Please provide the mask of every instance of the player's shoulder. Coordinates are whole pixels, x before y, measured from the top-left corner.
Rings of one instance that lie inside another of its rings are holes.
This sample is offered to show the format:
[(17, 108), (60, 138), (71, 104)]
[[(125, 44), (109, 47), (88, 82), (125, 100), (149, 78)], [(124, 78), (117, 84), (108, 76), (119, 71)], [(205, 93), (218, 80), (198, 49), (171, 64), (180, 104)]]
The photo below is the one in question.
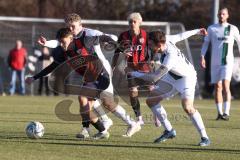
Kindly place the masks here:
[(95, 45), (99, 45), (100, 43), (100, 36), (87, 36), (87, 34), (84, 38), (84, 44), (86, 48), (90, 48)]
[(85, 31), (86, 36), (99, 36), (103, 34), (104, 33), (98, 30), (87, 28), (83, 28), (84, 33)]
[(234, 30), (238, 30), (238, 27), (234, 25), (229, 23), (230, 27)]

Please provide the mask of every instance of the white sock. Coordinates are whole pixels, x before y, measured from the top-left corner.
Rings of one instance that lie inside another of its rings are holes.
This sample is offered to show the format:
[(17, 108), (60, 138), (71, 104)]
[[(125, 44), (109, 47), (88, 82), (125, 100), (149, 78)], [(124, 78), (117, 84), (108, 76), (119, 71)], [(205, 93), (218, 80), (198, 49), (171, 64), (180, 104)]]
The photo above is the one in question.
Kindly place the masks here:
[(221, 115), (223, 114), (222, 107), (222, 103), (216, 103), (216, 107), (217, 107), (218, 114), (222, 114)]
[(128, 116), (125, 110), (122, 106), (118, 105), (116, 106), (118, 107), (116, 107), (114, 112), (112, 113), (115, 115), (119, 118), (123, 120), (123, 121), (129, 125), (130, 125), (135, 121), (132, 121), (129, 115)]
[(101, 120), (104, 121), (108, 121), (110, 119), (105, 112), (103, 108), (102, 108), (100, 103), (99, 100), (96, 100), (94, 103), (93, 107), (95, 111), (98, 115), (99, 117), (100, 115)]
[(194, 125), (197, 129), (199, 133), (201, 136), (202, 137), (208, 138), (204, 124), (200, 114), (196, 109), (196, 112), (192, 115), (190, 115), (191, 120)]
[(161, 123), (165, 130), (170, 131), (172, 130), (172, 126), (170, 122), (167, 118), (167, 114), (164, 108), (159, 104), (156, 105), (151, 107), (151, 109), (153, 113), (154, 114), (156, 115)]
[(226, 101), (224, 103), (224, 113), (228, 115), (230, 115), (230, 102)]

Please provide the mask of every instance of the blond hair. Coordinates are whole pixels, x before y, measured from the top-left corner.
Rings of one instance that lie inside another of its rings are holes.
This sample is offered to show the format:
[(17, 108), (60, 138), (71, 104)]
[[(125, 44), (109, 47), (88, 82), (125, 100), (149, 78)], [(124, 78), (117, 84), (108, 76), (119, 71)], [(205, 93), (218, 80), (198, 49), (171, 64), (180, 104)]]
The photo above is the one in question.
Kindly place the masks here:
[(78, 14), (74, 13), (70, 13), (72, 14), (68, 14), (65, 18), (64, 20), (66, 24), (67, 23), (68, 24), (74, 22), (80, 22), (81, 24), (81, 18)]
[(130, 14), (127, 19), (128, 21), (133, 20), (138, 20), (141, 24), (142, 22), (142, 17), (140, 13), (138, 12), (134, 12)]

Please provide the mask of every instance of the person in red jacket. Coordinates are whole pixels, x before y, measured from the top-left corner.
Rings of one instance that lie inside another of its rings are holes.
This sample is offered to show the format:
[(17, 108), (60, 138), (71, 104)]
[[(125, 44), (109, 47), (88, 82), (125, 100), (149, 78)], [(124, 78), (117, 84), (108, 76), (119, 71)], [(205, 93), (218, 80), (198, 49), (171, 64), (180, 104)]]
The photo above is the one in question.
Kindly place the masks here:
[(12, 49), (9, 54), (8, 59), (8, 63), (11, 70), (11, 80), (10, 85), (9, 94), (12, 95), (15, 93), (16, 85), (16, 77), (18, 76), (20, 84), (19, 91), (20, 94), (23, 95), (25, 94), (25, 82), (24, 78), (25, 74), (25, 68), (27, 57), (27, 52), (25, 48), (24, 49), (23, 44), (21, 40), (18, 40), (17, 39), (15, 48)]

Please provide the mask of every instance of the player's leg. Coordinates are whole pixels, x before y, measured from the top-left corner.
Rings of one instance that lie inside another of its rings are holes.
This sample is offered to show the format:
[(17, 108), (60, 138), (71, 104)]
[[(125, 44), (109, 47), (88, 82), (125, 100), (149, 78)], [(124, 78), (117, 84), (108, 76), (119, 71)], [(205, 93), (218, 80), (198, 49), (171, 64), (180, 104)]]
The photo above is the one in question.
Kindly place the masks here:
[(184, 110), (188, 115), (199, 133), (201, 137), (201, 140), (199, 144), (201, 146), (206, 146), (210, 145), (210, 141), (207, 135), (205, 127), (201, 116), (199, 112), (195, 109), (193, 105), (194, 101), (195, 90), (196, 78), (192, 77), (188, 77), (190, 78), (182, 78), (176, 82), (176, 87), (181, 94), (182, 102), (182, 106)]
[(206, 131), (202, 118), (200, 114), (193, 106), (193, 101), (192, 99), (184, 98), (182, 100), (182, 105), (184, 110), (189, 116), (192, 122), (196, 128), (199, 133), (201, 137), (201, 142), (198, 144), (201, 146), (206, 146), (210, 145), (210, 141), (207, 135)]
[(223, 119), (223, 112), (222, 110), (223, 106), (222, 108), (223, 103), (222, 88), (222, 78), (223, 74), (221, 72), (221, 66), (211, 66), (211, 83), (214, 84), (214, 95), (215, 103), (217, 110), (218, 114), (216, 120), (220, 120)]
[(223, 97), (224, 101), (223, 106), (224, 104), (224, 110), (223, 119), (225, 120), (229, 120), (230, 111), (231, 99), (230, 83), (230, 81), (228, 80), (223, 80), (222, 84), (223, 88)]
[(160, 100), (161, 102), (163, 98), (160, 96), (155, 96), (154, 91), (153, 91), (147, 99), (146, 102), (148, 106), (149, 106), (153, 113), (158, 119), (161, 123), (164, 129), (164, 131), (162, 135), (159, 138), (155, 139), (154, 143), (160, 143), (166, 141), (168, 139), (174, 138), (176, 136), (176, 132), (173, 128), (170, 122), (167, 117), (167, 114), (164, 108), (160, 103)]
[(223, 100), (222, 91), (222, 81), (218, 81), (218, 82), (214, 84), (214, 96), (216, 107), (217, 107), (218, 115), (216, 119), (217, 120), (222, 119), (223, 112), (222, 109)]
[(141, 129), (140, 124), (136, 123), (135, 121), (131, 120), (130, 116), (127, 114), (125, 109), (115, 101), (113, 94), (109, 92), (105, 91), (100, 94), (100, 98), (103, 103), (103, 106), (114, 114), (114, 115), (122, 120), (129, 126), (125, 135), (125, 136), (130, 137)]
[(131, 87), (130, 89), (129, 87), (129, 92), (130, 102), (133, 110), (137, 119), (137, 122), (141, 125), (145, 124), (144, 123), (144, 121), (143, 121), (140, 109), (140, 102), (138, 96), (138, 88), (136, 87)]
[(113, 121), (109, 118), (104, 110), (101, 105), (100, 100), (96, 100), (93, 105), (94, 110), (98, 115), (98, 116), (101, 120), (103, 122), (104, 126), (107, 130), (113, 125)]
[[(161, 123), (158, 118), (155, 114), (153, 114), (153, 118), (154, 124), (156, 127), (160, 127), (161, 125)], [(155, 87), (154, 85), (149, 85), (148, 90), (149, 88), (149, 95), (151, 92), (152, 91), (156, 88)]]
[(92, 110), (92, 106), (94, 102), (94, 100), (90, 100), (89, 98), (83, 96), (79, 96), (78, 98), (80, 105), (80, 111), (82, 118), (83, 131), (84, 130), (86, 130), (88, 134), (84, 135), (84, 137), (79, 136), (84, 132), (80, 133), (81, 134), (77, 134), (77, 138), (85, 138), (89, 137), (89, 127), (90, 123), (99, 131), (95, 136), (94, 134), (94, 139), (108, 138), (109, 136), (109, 134), (105, 128), (103, 124), (97, 117)]

